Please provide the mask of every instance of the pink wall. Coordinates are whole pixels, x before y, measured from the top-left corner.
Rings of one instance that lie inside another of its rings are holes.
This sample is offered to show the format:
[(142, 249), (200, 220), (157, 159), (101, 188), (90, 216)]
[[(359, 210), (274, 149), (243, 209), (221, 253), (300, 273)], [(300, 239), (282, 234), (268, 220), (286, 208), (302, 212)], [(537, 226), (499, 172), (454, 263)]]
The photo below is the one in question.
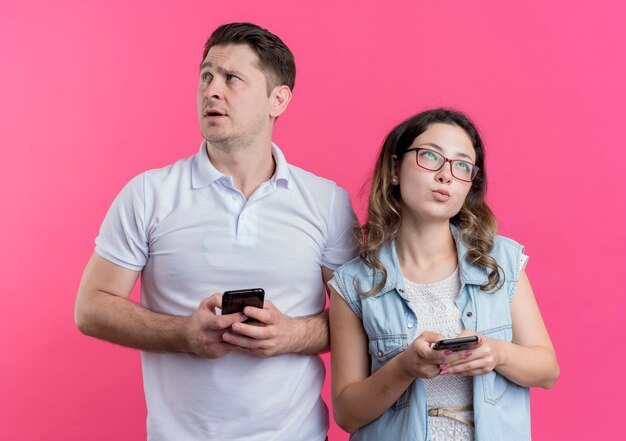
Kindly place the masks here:
[[(282, 37), (295, 53), (299, 72), (293, 102), (278, 124), (275, 138), (292, 162), (340, 183), (349, 190), (359, 213), (364, 205), (358, 193), (384, 135), (398, 121), (426, 107), (445, 105), (466, 110), (479, 124), (487, 144), (491, 203), (500, 220), (501, 232), (525, 244), (531, 258), (528, 271), (562, 365), (561, 379), (553, 391), (533, 391), (533, 439), (613, 439), (623, 418), (624, 368), (624, 283), (617, 277), (626, 262), (624, 103), (626, 99), (625, 2), (551, 1), (422, 1), (390, 2), (288, 1), (190, 2), (98, 1), (16, 1), (0, 11), (0, 142), (4, 164), (0, 173), (0, 199), (5, 207), (0, 222), (3, 313), (0, 322), (0, 440), (136, 440), (145, 437), (145, 410), (138, 352), (84, 337), (73, 326), (73, 301), (79, 279), (106, 209), (126, 181), (137, 173), (194, 153), (200, 140), (195, 111), (195, 92), (202, 45), (212, 29), (223, 22), (249, 20), (264, 25)], [(331, 440), (348, 439), (334, 426)]]

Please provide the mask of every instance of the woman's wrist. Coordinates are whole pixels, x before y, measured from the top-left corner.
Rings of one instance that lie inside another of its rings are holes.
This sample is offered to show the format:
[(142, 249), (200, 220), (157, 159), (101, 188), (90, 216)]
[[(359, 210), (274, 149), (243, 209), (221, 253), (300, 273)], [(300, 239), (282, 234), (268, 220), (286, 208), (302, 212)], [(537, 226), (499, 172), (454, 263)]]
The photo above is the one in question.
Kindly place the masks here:
[(494, 361), (494, 369), (498, 369), (506, 364), (506, 344), (508, 343), (503, 340), (495, 339), (488, 338), (488, 342), (492, 348)]
[[(399, 378), (403, 381), (411, 381), (415, 378), (410, 367), (410, 361), (406, 350), (399, 354), (392, 360), (389, 362), (394, 368), (397, 372)], [(395, 366), (392, 365), (395, 364)]]

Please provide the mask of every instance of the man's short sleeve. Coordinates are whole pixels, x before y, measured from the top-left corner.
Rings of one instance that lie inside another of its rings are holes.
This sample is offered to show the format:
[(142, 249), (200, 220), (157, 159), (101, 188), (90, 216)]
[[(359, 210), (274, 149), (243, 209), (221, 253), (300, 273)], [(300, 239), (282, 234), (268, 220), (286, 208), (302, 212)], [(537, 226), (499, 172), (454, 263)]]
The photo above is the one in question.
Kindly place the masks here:
[(147, 262), (148, 254), (148, 242), (145, 221), (145, 174), (141, 174), (130, 181), (118, 195), (112, 204), (102, 224), (97, 238), (95, 251), (104, 258), (122, 267), (136, 271), (141, 271)]
[(357, 220), (351, 205), (349, 194), (342, 188), (335, 186), (332, 199), (329, 220), (329, 236), (322, 254), (322, 265), (330, 269), (334, 270), (351, 259), (356, 255), (357, 245), (353, 235), (353, 230), (356, 225)]

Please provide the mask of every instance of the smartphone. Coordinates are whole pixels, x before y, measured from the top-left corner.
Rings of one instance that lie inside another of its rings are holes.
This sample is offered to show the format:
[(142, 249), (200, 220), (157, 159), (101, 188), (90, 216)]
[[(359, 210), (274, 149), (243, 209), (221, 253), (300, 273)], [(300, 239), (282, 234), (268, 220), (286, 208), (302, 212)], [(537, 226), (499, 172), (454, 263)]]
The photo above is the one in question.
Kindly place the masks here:
[[(251, 289), (246, 289), (226, 291), (223, 293), (221, 310), (223, 315), (232, 313), (243, 312), (243, 310), (246, 306), (250, 306), (259, 308), (263, 308), (265, 289), (257, 288), (253, 288)], [(248, 318), (242, 323), (247, 323), (256, 322), (256, 319)]]
[(469, 336), (467, 337), (461, 337), (457, 338), (440, 340), (434, 344), (432, 348), (436, 350), (443, 350), (460, 351), (470, 349), (478, 342), (478, 336)]

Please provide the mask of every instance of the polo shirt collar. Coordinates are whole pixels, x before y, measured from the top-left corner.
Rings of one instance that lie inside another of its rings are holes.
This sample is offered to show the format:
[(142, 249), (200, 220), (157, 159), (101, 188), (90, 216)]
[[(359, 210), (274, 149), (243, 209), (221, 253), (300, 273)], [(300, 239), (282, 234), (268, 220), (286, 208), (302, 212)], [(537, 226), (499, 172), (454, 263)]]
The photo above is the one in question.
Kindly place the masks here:
[(293, 188), (290, 179), (290, 174), (289, 165), (286, 160), (282, 152), (275, 143), (272, 142), (272, 152), (274, 159), (276, 163), (276, 170), (274, 175), (272, 179), (276, 184), (280, 184), (288, 188)]
[[(226, 176), (215, 168), (209, 159), (206, 147), (206, 139), (201, 143), (199, 151), (194, 157), (192, 163), (191, 177), (192, 181), (192, 188), (198, 188), (206, 187)], [(287, 188), (291, 188), (289, 165), (286, 160), (282, 152), (276, 144), (272, 143), (272, 154), (276, 163), (276, 170), (274, 175), (270, 180)]]

